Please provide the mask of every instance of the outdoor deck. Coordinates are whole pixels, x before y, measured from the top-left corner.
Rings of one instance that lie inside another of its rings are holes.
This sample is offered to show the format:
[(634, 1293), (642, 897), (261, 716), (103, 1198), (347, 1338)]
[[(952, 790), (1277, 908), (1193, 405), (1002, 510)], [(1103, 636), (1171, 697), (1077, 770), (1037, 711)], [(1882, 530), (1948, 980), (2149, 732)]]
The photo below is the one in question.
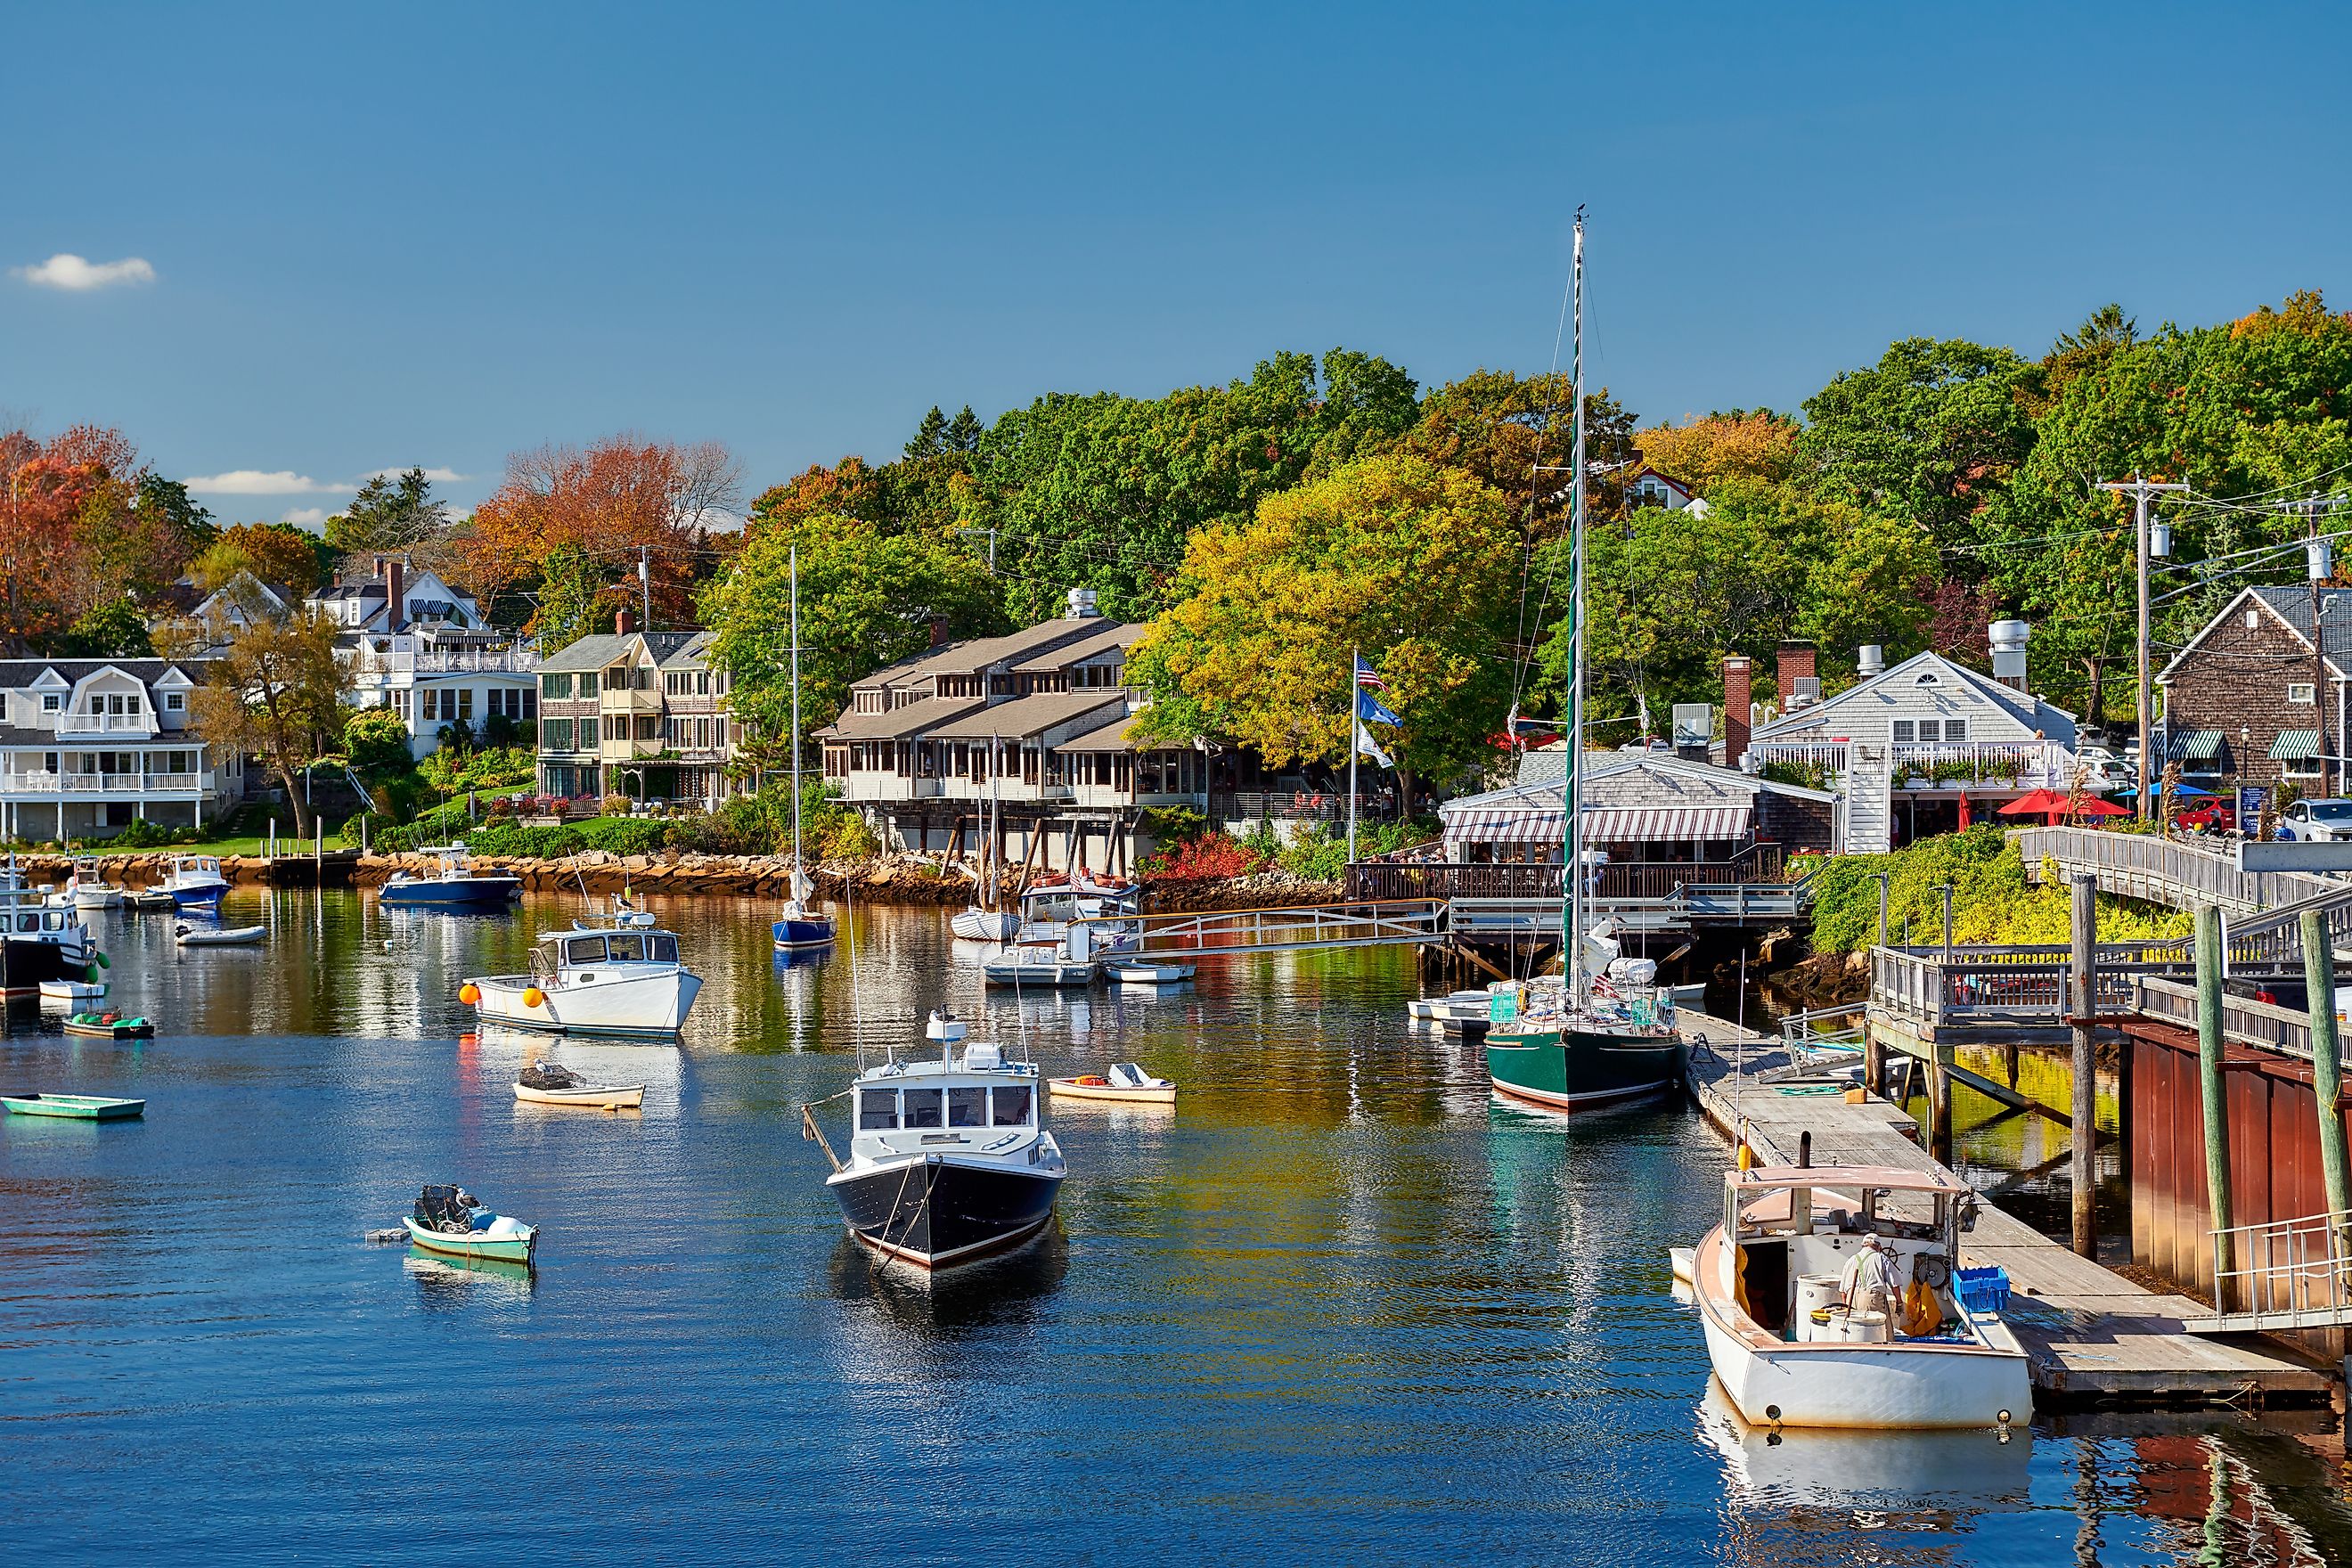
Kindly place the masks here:
[[(2037, 1404), (2218, 1405), (2266, 1400), (2316, 1402), (2326, 1398), (2334, 1382), (2327, 1373), (2243, 1341), (2192, 1337), (2182, 1325), (2210, 1311), (2187, 1297), (2152, 1292), (2084, 1258), (1986, 1202), (1963, 1249), (1969, 1266), (1997, 1264), (2007, 1269), (2014, 1293), (2008, 1321), (2031, 1356)], [(1690, 1088), (1705, 1112), (1728, 1136), (1744, 1139), (1766, 1163), (1795, 1163), (1802, 1134), (1811, 1132), (1812, 1163), (1875, 1163), (1923, 1170), (1942, 1169), (1916, 1142), (1916, 1121), (1883, 1100), (1853, 1106), (1836, 1096), (1781, 1094), (1755, 1075), (1790, 1062), (1779, 1042), (1718, 1019), (1685, 1011), (1683, 1033), (1712, 1043), (1690, 1051)]]

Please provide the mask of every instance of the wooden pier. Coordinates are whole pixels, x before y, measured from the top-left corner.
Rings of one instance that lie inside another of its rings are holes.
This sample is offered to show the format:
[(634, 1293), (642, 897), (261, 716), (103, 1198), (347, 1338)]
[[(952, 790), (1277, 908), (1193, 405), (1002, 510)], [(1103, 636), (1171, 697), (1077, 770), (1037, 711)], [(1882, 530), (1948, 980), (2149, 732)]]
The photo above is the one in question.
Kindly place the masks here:
[[(2168, 1406), (2325, 1402), (2336, 1381), (2328, 1373), (2276, 1353), (2250, 1338), (2226, 1342), (2189, 1335), (2181, 1325), (2211, 1310), (2184, 1296), (2157, 1294), (2089, 1260), (1987, 1202), (1964, 1243), (1965, 1264), (2001, 1266), (2012, 1283), (2011, 1310), (2004, 1317), (2031, 1358), (2037, 1405), (2138, 1405)], [(1781, 1042), (1685, 1009), (1681, 1031), (1691, 1042), (1688, 1083), (1705, 1114), (1736, 1142), (1743, 1138), (1762, 1163), (1794, 1164), (1808, 1132), (1812, 1163), (1872, 1163), (1922, 1170), (1943, 1169), (1919, 1144), (1915, 1119), (1881, 1099), (1851, 1105), (1836, 1094), (1791, 1094), (1759, 1075), (1792, 1065)]]

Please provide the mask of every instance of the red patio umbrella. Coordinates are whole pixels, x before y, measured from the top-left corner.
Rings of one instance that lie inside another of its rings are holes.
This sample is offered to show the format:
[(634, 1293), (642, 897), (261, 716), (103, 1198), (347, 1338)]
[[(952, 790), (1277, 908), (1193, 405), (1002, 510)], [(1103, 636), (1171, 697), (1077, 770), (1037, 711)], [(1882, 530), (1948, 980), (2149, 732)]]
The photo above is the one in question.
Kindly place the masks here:
[(2055, 821), (2055, 815), (2065, 811), (2068, 796), (2046, 788), (2037, 789), (1999, 807), (1998, 814), (2021, 816), (2035, 814), (2050, 815)]
[(2129, 809), (2105, 799), (2094, 796), (2086, 796), (2074, 809), (2074, 815), (2084, 816), (2112, 816), (2130, 815)]

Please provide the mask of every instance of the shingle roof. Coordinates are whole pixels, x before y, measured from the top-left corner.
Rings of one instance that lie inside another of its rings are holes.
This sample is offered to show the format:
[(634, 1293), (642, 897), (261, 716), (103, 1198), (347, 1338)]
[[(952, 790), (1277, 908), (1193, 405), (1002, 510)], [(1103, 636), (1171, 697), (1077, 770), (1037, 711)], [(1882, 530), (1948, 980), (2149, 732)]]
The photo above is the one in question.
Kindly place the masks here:
[(944, 739), (1026, 738), (1116, 705), (1124, 710), (1125, 692), (1115, 689), (1032, 695), (991, 706), (929, 731), (927, 738)]
[(1139, 742), (1129, 738), (1127, 732), (1140, 714), (1122, 711), (1100, 726), (1054, 747), (1057, 752), (1134, 752), (1145, 750), (1176, 749), (1170, 743), (1157, 741)]
[(1118, 623), (1069, 644), (1059, 646), (1014, 666), (1015, 673), (1049, 673), (1100, 654), (1129, 647), (1140, 639), (1149, 627), (1141, 623)]
[(1052, 620), (998, 637), (968, 640), (941, 647), (878, 672), (857, 683), (860, 687), (884, 683), (897, 687), (942, 673), (975, 672), (1053, 649), (1106, 626), (1101, 616)]
[(185, 679), (200, 684), (204, 678), (203, 660), (183, 660), (151, 658), (125, 658), (45, 659), (33, 658), (0, 660), (0, 688), (29, 688), (45, 669), (55, 669), (63, 679), (75, 683), (100, 670), (112, 667), (150, 684), (177, 668)]
[(541, 670), (560, 672), (599, 669), (618, 661), (628, 649), (631, 643), (641, 639), (659, 665), (703, 633), (682, 630), (622, 634), (602, 634), (584, 637), (541, 661)]
[(882, 713), (846, 713), (834, 724), (815, 732), (822, 738), (843, 741), (899, 740), (920, 735), (936, 724), (943, 723), (982, 706), (982, 698), (948, 699), (929, 698)]

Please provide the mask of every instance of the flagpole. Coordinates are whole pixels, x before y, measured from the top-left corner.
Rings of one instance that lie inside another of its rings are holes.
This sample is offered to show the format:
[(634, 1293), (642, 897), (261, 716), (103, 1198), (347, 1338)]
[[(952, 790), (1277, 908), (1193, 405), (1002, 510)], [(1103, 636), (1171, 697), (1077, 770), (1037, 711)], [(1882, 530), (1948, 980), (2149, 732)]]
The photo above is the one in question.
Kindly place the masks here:
[(1358, 756), (1357, 728), (1360, 721), (1358, 709), (1360, 649), (1351, 647), (1346, 703), (1346, 741), (1349, 751), (1349, 798), (1348, 863), (1352, 866), (1356, 859), (1357, 828), (1356, 805)]

